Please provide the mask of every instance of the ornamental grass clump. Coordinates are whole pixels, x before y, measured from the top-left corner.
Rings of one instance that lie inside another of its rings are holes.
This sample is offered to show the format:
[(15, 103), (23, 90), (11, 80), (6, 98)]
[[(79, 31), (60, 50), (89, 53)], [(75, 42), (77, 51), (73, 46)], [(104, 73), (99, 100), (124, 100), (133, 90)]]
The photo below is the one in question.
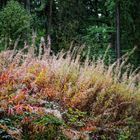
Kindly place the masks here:
[[(57, 55), (49, 55), (49, 53), (46, 49), (46, 52), (41, 58), (37, 56), (36, 57), (26, 52), (22, 51), (17, 52), (13, 51), (4, 51), (0, 53), (0, 98), (1, 120), (5, 117), (13, 120), (14, 126), (19, 130), (20, 134), (26, 132), (24, 126), (30, 129), (28, 136), (36, 132), (37, 136), (30, 136), (30, 139), (46, 136), (45, 132), (48, 133), (46, 124), (41, 125), (37, 123), (36, 124), (32, 123), (32, 119), (34, 122), (40, 118), (50, 117), (47, 115), (51, 115), (57, 118), (57, 114), (46, 114), (48, 107), (47, 103), (50, 102), (58, 103), (59, 107), (54, 108), (62, 115), (60, 118), (64, 122), (57, 126), (49, 124), (50, 129), (55, 128), (54, 133), (51, 129), (52, 136), (48, 136), (52, 139), (56, 133), (56, 130), (60, 131), (61, 136), (57, 138), (64, 137), (72, 138), (71, 131), (74, 131), (78, 138), (88, 139), (88, 137), (99, 139), (103, 139), (105, 137), (109, 139), (117, 139), (121, 137), (128, 137), (128, 139), (137, 139), (140, 135), (140, 121), (139, 117), (140, 113), (140, 74), (138, 70), (132, 71), (130, 66), (124, 64), (125, 62), (125, 58), (123, 58), (121, 64), (117, 62), (108, 66), (105, 65), (102, 59), (94, 61), (89, 61), (87, 58), (84, 63), (80, 61), (80, 54), (72, 55), (76, 53), (60, 53)], [(0, 124), (0, 129), (6, 131), (11, 128), (4, 129), (6, 124)], [(87, 134), (86, 138), (80, 135), (83, 131)], [(44, 136), (38, 136), (40, 131), (43, 131)], [(77, 120), (75, 124), (73, 124), (73, 120)], [(15, 121), (18, 121), (18, 125), (16, 125)], [(70, 109), (72, 113), (68, 113)], [(23, 120), (28, 119), (28, 122)], [(79, 113), (74, 114), (75, 111)], [(80, 114), (86, 114), (81, 116)], [(27, 114), (32, 114), (28, 116)]]

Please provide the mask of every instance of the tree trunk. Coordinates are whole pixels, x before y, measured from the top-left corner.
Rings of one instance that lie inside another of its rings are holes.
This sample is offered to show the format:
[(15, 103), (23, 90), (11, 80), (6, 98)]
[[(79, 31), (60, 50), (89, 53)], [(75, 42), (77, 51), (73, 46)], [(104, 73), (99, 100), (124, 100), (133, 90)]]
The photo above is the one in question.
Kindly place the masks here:
[(31, 5), (30, 1), (31, 0), (26, 0), (26, 8), (30, 13), (30, 3)]
[(98, 13), (99, 15), (98, 10), (98, 0), (95, 0), (95, 14), (97, 22), (96, 20), (97, 24), (98, 27)]
[(120, 4), (121, 3), (117, 2), (116, 7), (116, 50), (117, 58), (118, 60), (121, 56), (121, 52), (120, 39)]
[(6, 5), (7, 1), (8, 0), (0, 0), (0, 9), (4, 7)]
[(53, 0), (50, 0), (49, 3), (49, 11), (48, 22), (47, 35), (47, 47), (50, 48), (51, 46), (51, 35), (52, 21), (52, 10)]

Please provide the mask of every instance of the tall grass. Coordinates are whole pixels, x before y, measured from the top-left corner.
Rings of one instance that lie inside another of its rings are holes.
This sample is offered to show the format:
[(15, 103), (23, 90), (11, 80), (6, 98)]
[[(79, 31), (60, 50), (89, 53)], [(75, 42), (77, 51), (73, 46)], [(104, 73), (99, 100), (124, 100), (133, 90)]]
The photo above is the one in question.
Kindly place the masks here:
[[(95, 130), (90, 129), (90, 133), (93, 133), (93, 138), (98, 136), (100, 140), (103, 134), (111, 139), (117, 139), (121, 132), (124, 132), (123, 135), (127, 135), (130, 139), (136, 139), (139, 135), (139, 131), (140, 127), (139, 125), (140, 121), (139, 117), (140, 113), (140, 74), (138, 70), (134, 70), (129, 64), (125, 65), (125, 58), (123, 58), (121, 64), (117, 62), (113, 63), (108, 66), (105, 65), (103, 59), (89, 61), (88, 58), (83, 62), (80, 61), (80, 53), (73, 52), (69, 51), (66, 53), (61, 52), (55, 56), (54, 54), (50, 55), (50, 51), (46, 49), (45, 54), (37, 56), (30, 52), (31, 53), (25, 53), (23, 48), (23, 50), (16, 52), (15, 50), (11, 51), (5, 51), (0, 53), (0, 108), (4, 110), (8, 116), (9, 110), (12, 115), (17, 114), (21, 114), (25, 111), (30, 112), (34, 112), (38, 108), (43, 110), (44, 106), (42, 106), (41, 101), (54, 101), (59, 103), (64, 110), (67, 109), (72, 108), (73, 110), (77, 109), (88, 114), (86, 118), (85, 118), (87, 126), (89, 121), (91, 126), (87, 127), (86, 125), (84, 131), (89, 131), (86, 128), (93, 127), (97, 129)], [(20, 109), (18, 108), (20, 104)], [(129, 131), (129, 133), (124, 133)]]

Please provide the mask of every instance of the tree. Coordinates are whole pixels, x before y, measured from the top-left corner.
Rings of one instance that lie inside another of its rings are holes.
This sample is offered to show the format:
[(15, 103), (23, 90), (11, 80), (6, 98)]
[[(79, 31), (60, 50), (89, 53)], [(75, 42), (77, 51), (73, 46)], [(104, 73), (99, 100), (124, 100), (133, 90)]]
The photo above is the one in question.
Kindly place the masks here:
[[(23, 5), (26, 10), (32, 14), (34, 19), (33, 25), (33, 29), (38, 32), (38, 39), (41, 36), (45, 36), (45, 40), (49, 40), (48, 47), (51, 41), (52, 49), (56, 52), (62, 49), (68, 49), (72, 41), (77, 45), (86, 44), (87, 46), (91, 46), (92, 50), (91, 56), (95, 55), (99, 55), (104, 53), (108, 45), (110, 46), (109, 50), (110, 52), (110, 56), (113, 61), (120, 57), (127, 52), (130, 52), (136, 45), (137, 47), (135, 52), (132, 56), (130, 60), (131, 61), (138, 65), (139, 61), (139, 50), (140, 42), (139, 38), (140, 34), (139, 29), (140, 31), (140, 13), (139, 9), (140, 5), (139, 0), (107, 0), (16, 0)], [(4, 8), (7, 0), (1, 0), (0, 3)]]
[(8, 2), (6, 6), (0, 13), (0, 35), (1, 39), (4, 38), (8, 45), (9, 47), (10, 45), (12, 49), (13, 44), (17, 38), (21, 37), (23, 40), (28, 38), (26, 38), (27, 33), (30, 33), (31, 29), (31, 22), (32, 18), (30, 14), (17, 2), (13, 0), (12, 0)]

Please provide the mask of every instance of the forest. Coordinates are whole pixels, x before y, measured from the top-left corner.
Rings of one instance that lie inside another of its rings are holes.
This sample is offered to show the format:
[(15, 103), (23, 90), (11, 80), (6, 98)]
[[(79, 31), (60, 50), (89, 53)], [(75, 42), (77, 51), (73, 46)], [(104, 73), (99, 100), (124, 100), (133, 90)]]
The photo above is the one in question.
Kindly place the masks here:
[(140, 0), (0, 0), (0, 140), (140, 140), (140, 49)]

